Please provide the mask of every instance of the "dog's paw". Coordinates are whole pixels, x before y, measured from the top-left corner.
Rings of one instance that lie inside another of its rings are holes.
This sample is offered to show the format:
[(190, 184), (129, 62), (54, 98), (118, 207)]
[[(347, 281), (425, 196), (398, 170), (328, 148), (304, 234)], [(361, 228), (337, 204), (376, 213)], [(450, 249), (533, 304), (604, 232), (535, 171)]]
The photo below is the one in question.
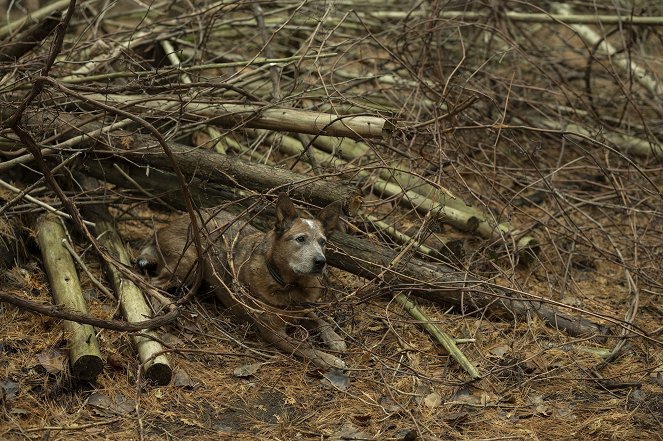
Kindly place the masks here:
[(347, 346), (344, 340), (342, 340), (339, 336), (339, 340), (330, 340), (326, 342), (327, 346), (333, 351), (340, 352), (346, 352), (347, 350)]
[(332, 329), (331, 326), (327, 325), (322, 328), (320, 335), (322, 339), (326, 346), (333, 351), (338, 352), (346, 352), (347, 348), (346, 344), (343, 338)]

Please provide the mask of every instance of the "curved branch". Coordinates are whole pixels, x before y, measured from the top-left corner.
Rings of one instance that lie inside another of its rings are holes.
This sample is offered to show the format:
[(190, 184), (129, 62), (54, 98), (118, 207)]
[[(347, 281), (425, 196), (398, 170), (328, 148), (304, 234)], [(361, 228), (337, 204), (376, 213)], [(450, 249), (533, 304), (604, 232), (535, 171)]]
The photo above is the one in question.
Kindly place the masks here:
[(116, 331), (133, 332), (143, 332), (148, 329), (153, 329), (158, 328), (174, 321), (179, 314), (179, 310), (174, 308), (169, 312), (159, 317), (139, 322), (130, 323), (122, 320), (105, 320), (86, 314), (79, 313), (59, 305), (45, 304), (36, 302), (21, 298), (4, 291), (0, 291), (0, 302), (5, 302), (34, 313), (90, 325), (100, 328), (108, 329)]

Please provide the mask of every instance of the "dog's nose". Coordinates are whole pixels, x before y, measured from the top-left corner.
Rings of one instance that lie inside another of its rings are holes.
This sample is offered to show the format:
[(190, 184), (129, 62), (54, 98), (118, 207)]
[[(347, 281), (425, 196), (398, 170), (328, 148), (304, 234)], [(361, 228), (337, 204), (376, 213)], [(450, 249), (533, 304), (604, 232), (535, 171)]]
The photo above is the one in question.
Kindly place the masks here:
[(326, 263), (326, 260), (324, 256), (317, 256), (316, 258), (315, 256), (313, 268), (315, 272), (321, 272), (324, 267)]

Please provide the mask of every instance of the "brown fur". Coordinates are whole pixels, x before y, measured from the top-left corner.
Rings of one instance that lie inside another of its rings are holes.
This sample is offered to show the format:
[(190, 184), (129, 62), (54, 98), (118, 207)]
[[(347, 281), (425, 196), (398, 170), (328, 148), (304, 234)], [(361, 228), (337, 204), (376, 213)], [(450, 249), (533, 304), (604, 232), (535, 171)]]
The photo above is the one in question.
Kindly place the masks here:
[[(287, 334), (286, 327), (298, 325), (309, 331), (317, 331), (330, 350), (345, 352), (345, 343), (328, 322), (321, 319), (311, 310), (306, 308), (322, 299), (324, 288), (320, 280), (325, 261), (324, 254), (324, 242), (336, 227), (341, 210), (339, 202), (331, 204), (320, 212), (316, 218), (309, 218), (299, 213), (286, 194), (280, 194), (277, 203), (274, 229), (264, 234), (229, 213), (212, 209), (200, 210), (200, 215), (205, 280), (210, 284), (221, 301), (238, 317), (255, 323), (262, 337), (280, 350), (309, 359), (321, 368), (345, 368), (344, 362), (335, 356), (315, 348), (308, 339), (299, 340)], [(198, 254), (191, 238), (190, 219), (185, 214), (157, 232), (155, 243), (146, 247), (142, 252), (139, 265), (146, 266), (150, 263), (156, 263), (158, 274), (152, 281), (157, 287), (166, 288), (182, 283), (191, 283)], [(239, 280), (239, 286), (232, 283)]]

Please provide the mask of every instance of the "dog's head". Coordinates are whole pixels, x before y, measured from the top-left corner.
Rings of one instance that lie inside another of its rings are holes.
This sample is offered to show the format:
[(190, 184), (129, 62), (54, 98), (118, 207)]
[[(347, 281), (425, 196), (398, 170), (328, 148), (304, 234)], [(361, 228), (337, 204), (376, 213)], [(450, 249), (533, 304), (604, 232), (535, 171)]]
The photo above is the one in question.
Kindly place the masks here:
[(303, 216), (299, 213), (290, 199), (285, 193), (280, 193), (276, 206), (275, 239), (272, 250), (272, 261), (282, 270), (286, 270), (296, 275), (320, 274), (326, 265), (325, 248), (328, 236), (336, 229), (342, 209), (341, 202), (335, 202), (322, 209), (315, 218)]

